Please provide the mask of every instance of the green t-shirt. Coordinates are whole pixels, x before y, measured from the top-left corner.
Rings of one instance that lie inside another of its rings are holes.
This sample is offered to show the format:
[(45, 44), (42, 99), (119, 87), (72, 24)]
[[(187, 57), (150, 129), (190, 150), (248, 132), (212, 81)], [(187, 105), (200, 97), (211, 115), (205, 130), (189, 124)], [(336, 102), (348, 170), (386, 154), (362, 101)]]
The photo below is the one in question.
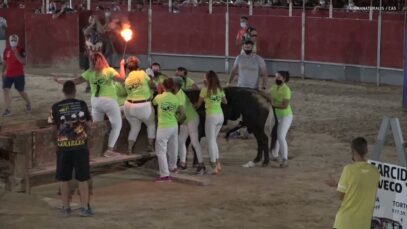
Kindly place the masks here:
[[(92, 70), (88, 70), (82, 73), (82, 77), (87, 81), (90, 83), (92, 97), (108, 97), (112, 98), (116, 100), (117, 100), (116, 90), (114, 84), (113, 85), (113, 80), (116, 75), (119, 75), (117, 71), (114, 69), (110, 67), (103, 69), (101, 73), (96, 73), (96, 71)], [(96, 95), (98, 84), (100, 88), (98, 96)]]
[(114, 82), (114, 84), (116, 91), (117, 99), (119, 106), (123, 106), (125, 102), (127, 97), (127, 93), (125, 88), (123, 84), (120, 82)]
[(185, 111), (186, 119), (184, 123), (186, 124), (195, 119), (198, 115), (195, 109), (189, 99), (185, 94), (183, 90), (181, 88), (176, 95), (180, 102), (181, 106), (184, 106)]
[(204, 99), (205, 104), (206, 112), (207, 115), (218, 114), (222, 114), (223, 112), (221, 106), (222, 98), (225, 97), (225, 94), (223, 90), (217, 90), (216, 93), (213, 94), (209, 96), (208, 93), (208, 89), (205, 87), (201, 89), (200, 94), (199, 96)]
[(375, 204), (376, 194), (380, 178), (380, 173), (376, 167), (366, 162), (357, 162), (352, 164), (345, 166), (343, 170), (338, 184), (337, 191), (345, 194), (344, 199), (342, 200), (340, 208), (337, 213), (335, 219), (334, 228), (355, 229), (370, 229), (373, 212)]
[(185, 81), (183, 83), (181, 88), (185, 90), (192, 89), (193, 89), (193, 85), (195, 84), (195, 81), (187, 77)]
[(176, 115), (177, 110), (181, 106), (180, 102), (176, 96), (170, 92), (164, 92), (164, 93), (157, 95), (153, 100), (153, 105), (157, 105), (158, 109), (158, 128), (168, 128), (175, 127), (178, 125)]
[[(291, 91), (287, 84), (283, 84), (282, 86), (273, 85), (270, 89), (270, 93), (273, 100), (273, 103), (280, 104), (286, 99), (287, 100), (291, 100)], [(275, 109), (276, 115), (279, 118), (290, 116), (294, 113), (292, 113), (291, 105), (289, 103), (286, 109), (281, 109), (277, 108)]]
[(128, 76), (125, 81), (125, 87), (128, 97), (127, 95), (127, 100), (135, 100), (133, 101), (147, 100), (151, 98), (152, 94), (149, 84), (150, 79), (147, 74), (143, 71), (141, 70), (137, 70), (139, 71), (132, 71)]
[(153, 78), (153, 81), (156, 86), (159, 84), (163, 84), (164, 80), (168, 78), (168, 77), (162, 74), (160, 74), (157, 78)]

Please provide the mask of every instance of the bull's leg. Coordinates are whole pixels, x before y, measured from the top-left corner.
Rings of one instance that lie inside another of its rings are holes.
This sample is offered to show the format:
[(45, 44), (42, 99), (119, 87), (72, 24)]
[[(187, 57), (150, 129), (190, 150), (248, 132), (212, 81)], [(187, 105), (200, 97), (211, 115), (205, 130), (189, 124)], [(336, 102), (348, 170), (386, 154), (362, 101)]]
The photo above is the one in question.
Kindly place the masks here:
[(257, 163), (261, 161), (262, 157), (262, 152), (263, 150), (261, 146), (261, 143), (258, 137), (257, 136), (256, 134), (257, 146), (258, 146), (257, 155), (253, 161), (255, 163)]

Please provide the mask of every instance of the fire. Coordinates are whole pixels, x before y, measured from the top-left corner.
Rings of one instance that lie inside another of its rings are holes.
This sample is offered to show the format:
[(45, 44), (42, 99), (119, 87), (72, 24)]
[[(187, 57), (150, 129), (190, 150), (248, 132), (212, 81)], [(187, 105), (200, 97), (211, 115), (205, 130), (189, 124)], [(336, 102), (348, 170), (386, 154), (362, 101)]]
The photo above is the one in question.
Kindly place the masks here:
[(127, 28), (126, 28), (121, 31), (121, 35), (124, 39), (127, 42), (132, 39), (133, 33), (131, 29)]

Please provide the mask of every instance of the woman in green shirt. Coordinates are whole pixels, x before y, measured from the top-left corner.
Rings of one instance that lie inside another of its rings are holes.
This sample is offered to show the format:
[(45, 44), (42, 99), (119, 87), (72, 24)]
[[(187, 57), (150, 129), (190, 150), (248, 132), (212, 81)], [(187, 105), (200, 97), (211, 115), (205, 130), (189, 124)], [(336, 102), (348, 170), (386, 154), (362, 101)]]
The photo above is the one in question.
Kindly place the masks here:
[(291, 97), (291, 90), (287, 84), (289, 80), (289, 73), (286, 71), (278, 71), (276, 74), (275, 84), (270, 88), (270, 92), (272, 101), (272, 105), (275, 111), (278, 121), (277, 137), (277, 141), (275, 147), (272, 151), (273, 158), (278, 158), (279, 155), (281, 155), (280, 167), (288, 167), (288, 148), (286, 138), (287, 133), (291, 125), (293, 119), (293, 115), (292, 110), (290, 105)]
[(220, 84), (217, 74), (213, 71), (210, 71), (205, 74), (204, 79), (204, 88), (202, 88), (199, 97), (196, 107), (198, 108), (205, 102), (206, 115), (205, 126), (205, 133), (208, 143), (208, 149), (211, 163), (212, 167), (212, 172), (215, 176), (221, 171), (221, 165), (219, 159), (219, 151), (216, 139), (218, 135), (223, 124), (224, 119), (223, 112), (221, 107), (221, 103), (227, 103), (226, 97), (224, 92)]
[[(164, 79), (163, 85), (164, 87), (164, 93), (157, 95), (153, 100), (153, 105), (157, 106), (158, 120), (158, 125), (155, 145), (155, 149), (159, 166), (160, 177), (157, 181), (171, 181), (170, 172), (177, 172), (177, 164), (176, 166), (178, 151), (178, 121), (182, 124), (185, 120), (185, 113), (183, 108), (181, 105), (179, 100), (174, 93), (174, 82), (172, 78)], [(167, 153), (168, 155), (168, 161), (167, 158)]]
[(128, 139), (128, 152), (131, 154), (141, 128), (143, 122), (147, 127), (148, 141), (149, 145), (147, 150), (152, 153), (153, 149), (153, 144), (155, 137), (156, 126), (154, 109), (152, 107), (151, 101), (153, 94), (151, 88), (154, 88), (154, 84), (150, 77), (142, 70), (139, 69), (139, 61), (137, 57), (132, 56), (127, 59), (127, 68), (129, 73), (125, 81), (125, 88), (127, 96), (124, 105), (124, 114), (130, 125), (130, 129)]
[[(115, 69), (111, 68), (102, 53), (98, 52), (92, 54), (90, 61), (90, 68), (82, 73), (83, 74), (72, 81), (77, 85), (85, 82), (89, 82), (91, 87), (91, 96), (92, 116), (93, 122), (99, 122), (104, 120), (105, 115), (107, 116), (110, 122), (111, 126), (108, 142), (108, 148), (103, 155), (106, 157), (118, 156), (119, 154), (113, 151), (121, 130), (122, 124), (122, 119), (119, 105), (117, 99), (116, 90), (114, 84), (115, 81), (124, 82), (125, 73), (124, 66), (125, 61), (121, 59), (120, 66), (120, 75)], [(67, 80), (61, 80), (57, 77), (53, 78), (57, 83), (62, 84)]]

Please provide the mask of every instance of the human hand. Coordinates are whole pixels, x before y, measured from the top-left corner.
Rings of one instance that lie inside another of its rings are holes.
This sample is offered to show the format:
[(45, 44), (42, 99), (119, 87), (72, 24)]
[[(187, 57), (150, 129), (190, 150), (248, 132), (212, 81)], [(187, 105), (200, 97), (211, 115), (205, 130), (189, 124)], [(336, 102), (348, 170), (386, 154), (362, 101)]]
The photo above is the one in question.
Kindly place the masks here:
[(120, 64), (120, 66), (124, 66), (126, 62), (125, 59), (121, 59)]
[(330, 187), (334, 187), (333, 188), (337, 186), (338, 183), (336, 179), (331, 175), (330, 175), (329, 179), (324, 182)]

